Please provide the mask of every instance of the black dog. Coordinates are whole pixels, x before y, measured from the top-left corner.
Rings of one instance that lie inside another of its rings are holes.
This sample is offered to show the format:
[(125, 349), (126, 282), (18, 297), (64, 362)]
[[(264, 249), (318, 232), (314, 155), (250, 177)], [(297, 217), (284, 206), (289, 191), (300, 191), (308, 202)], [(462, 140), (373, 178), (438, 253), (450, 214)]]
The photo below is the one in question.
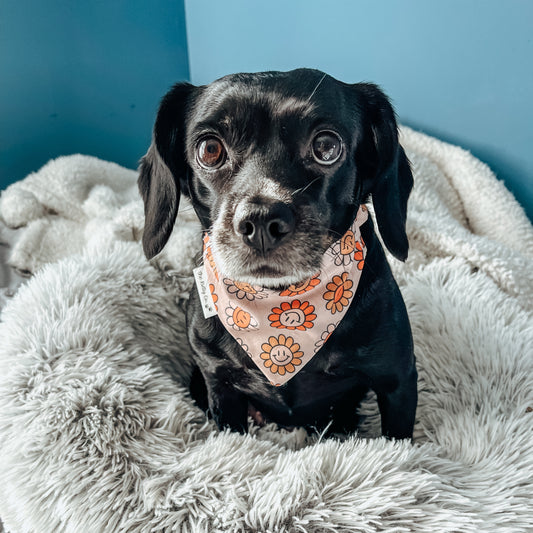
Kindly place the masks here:
[[(413, 183), (409, 163), (399, 142), (394, 112), (386, 96), (375, 85), (364, 83), (348, 85), (316, 70), (300, 69), (296, 71), (230, 75), (201, 88), (185, 83), (175, 85), (162, 100), (154, 127), (153, 143), (140, 163), (139, 187), (145, 206), (144, 252), (149, 259), (162, 250), (175, 224), (181, 192), (190, 198), (205, 230), (209, 232), (216, 264), (226, 277), (258, 286), (279, 290), (307, 279), (320, 271), (323, 253), (349, 229), (360, 206), (371, 198), (383, 243), (397, 259), (405, 260), (409, 249), (405, 228), (407, 202)], [(357, 426), (356, 407), (370, 388), (377, 394), (383, 435), (395, 439), (412, 437), (417, 399), (417, 379), (410, 327), (405, 306), (370, 219), (360, 227), (367, 253), (358, 288), (342, 321), (310, 362), (285, 385), (274, 388), (217, 317), (204, 318), (196, 290), (192, 291), (187, 316), (190, 342), (196, 354), (196, 362), (206, 383), (209, 409), (219, 427), (246, 432), (249, 404), (268, 420), (284, 425), (340, 432), (353, 432)]]

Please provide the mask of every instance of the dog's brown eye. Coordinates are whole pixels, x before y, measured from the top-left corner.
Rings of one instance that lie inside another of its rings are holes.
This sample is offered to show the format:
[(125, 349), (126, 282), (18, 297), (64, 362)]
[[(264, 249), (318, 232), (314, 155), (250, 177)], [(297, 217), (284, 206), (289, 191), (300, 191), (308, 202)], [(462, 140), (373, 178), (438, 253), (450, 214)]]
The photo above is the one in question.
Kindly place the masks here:
[(226, 153), (225, 149), (221, 141), (215, 137), (209, 137), (202, 140), (199, 144), (197, 150), (197, 159), (201, 166), (207, 169), (215, 169), (222, 165), (225, 161)]
[(340, 138), (336, 133), (329, 131), (322, 131), (315, 136), (312, 145), (313, 154), (316, 161), (321, 164), (329, 165), (337, 161), (341, 155), (342, 149), (342, 142)]

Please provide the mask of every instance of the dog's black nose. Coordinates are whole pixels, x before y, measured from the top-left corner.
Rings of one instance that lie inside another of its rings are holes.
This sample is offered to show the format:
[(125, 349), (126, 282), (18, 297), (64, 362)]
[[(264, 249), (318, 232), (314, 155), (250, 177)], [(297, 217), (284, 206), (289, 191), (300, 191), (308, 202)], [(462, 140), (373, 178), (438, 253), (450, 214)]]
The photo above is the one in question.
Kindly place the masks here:
[(251, 247), (263, 253), (265, 253), (279, 246), (285, 238), (293, 232), (295, 225), (295, 219), (292, 209), (287, 205), (281, 202), (277, 202), (272, 204), (257, 203), (238, 206), (236, 211), (234, 227), (237, 234), (241, 235), (245, 243)]

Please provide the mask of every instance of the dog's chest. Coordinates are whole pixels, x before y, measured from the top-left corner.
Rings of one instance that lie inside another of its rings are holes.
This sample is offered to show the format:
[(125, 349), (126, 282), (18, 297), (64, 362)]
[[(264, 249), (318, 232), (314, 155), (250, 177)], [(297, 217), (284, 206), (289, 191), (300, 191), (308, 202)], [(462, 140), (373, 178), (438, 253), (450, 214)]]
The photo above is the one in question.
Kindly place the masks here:
[[(267, 405), (291, 415), (294, 410), (304, 409), (318, 403), (333, 402), (358, 384), (358, 371), (351, 365), (346, 365), (346, 354), (333, 347), (324, 346), (300, 372), (283, 385), (278, 387), (270, 384), (260, 370), (246, 362), (243, 379), (234, 385), (252, 401), (262, 405)], [(247, 357), (246, 354), (239, 353), (239, 357)]]

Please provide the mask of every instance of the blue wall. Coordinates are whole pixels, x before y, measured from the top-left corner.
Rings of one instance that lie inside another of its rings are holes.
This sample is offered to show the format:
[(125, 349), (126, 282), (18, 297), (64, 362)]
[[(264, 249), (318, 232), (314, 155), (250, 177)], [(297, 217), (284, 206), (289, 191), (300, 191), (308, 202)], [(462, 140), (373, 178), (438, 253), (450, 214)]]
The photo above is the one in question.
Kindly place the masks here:
[(92, 0), (87, 2), (70, 0), (0, 0), (0, 189), (36, 169), (53, 157), (77, 152), (94, 155), (134, 168), (149, 144), (154, 116), (160, 98), (173, 82), (189, 77), (183, 1), (169, 0), (144, 1), (140, 0)]
[(514, 193), (533, 220), (533, 3), (529, 0), (328, 0), (271, 0), (264, 2), (245, 0), (218, 2), (211, 0), (185, 0), (192, 82), (205, 83), (230, 72), (277, 69), (286, 70), (301, 66), (317, 67), (347, 82), (366, 80), (379, 83), (392, 98), (402, 122), (469, 149), (489, 165)]
[(533, 220), (533, 104), (533, 2), (529, 0), (271, 0), (262, 3), (257, 0), (185, 0), (187, 35), (183, 0), (93, 0), (86, 2), (70, 0), (0, 0), (0, 188), (36, 169), (53, 157), (76, 152), (91, 154), (134, 168), (148, 145), (158, 100), (174, 81), (189, 78), (188, 48), (193, 83), (205, 83), (230, 72), (317, 67), (347, 82), (365, 80), (378, 82), (392, 98), (402, 122), (464, 147), (489, 164), (515, 194)]

